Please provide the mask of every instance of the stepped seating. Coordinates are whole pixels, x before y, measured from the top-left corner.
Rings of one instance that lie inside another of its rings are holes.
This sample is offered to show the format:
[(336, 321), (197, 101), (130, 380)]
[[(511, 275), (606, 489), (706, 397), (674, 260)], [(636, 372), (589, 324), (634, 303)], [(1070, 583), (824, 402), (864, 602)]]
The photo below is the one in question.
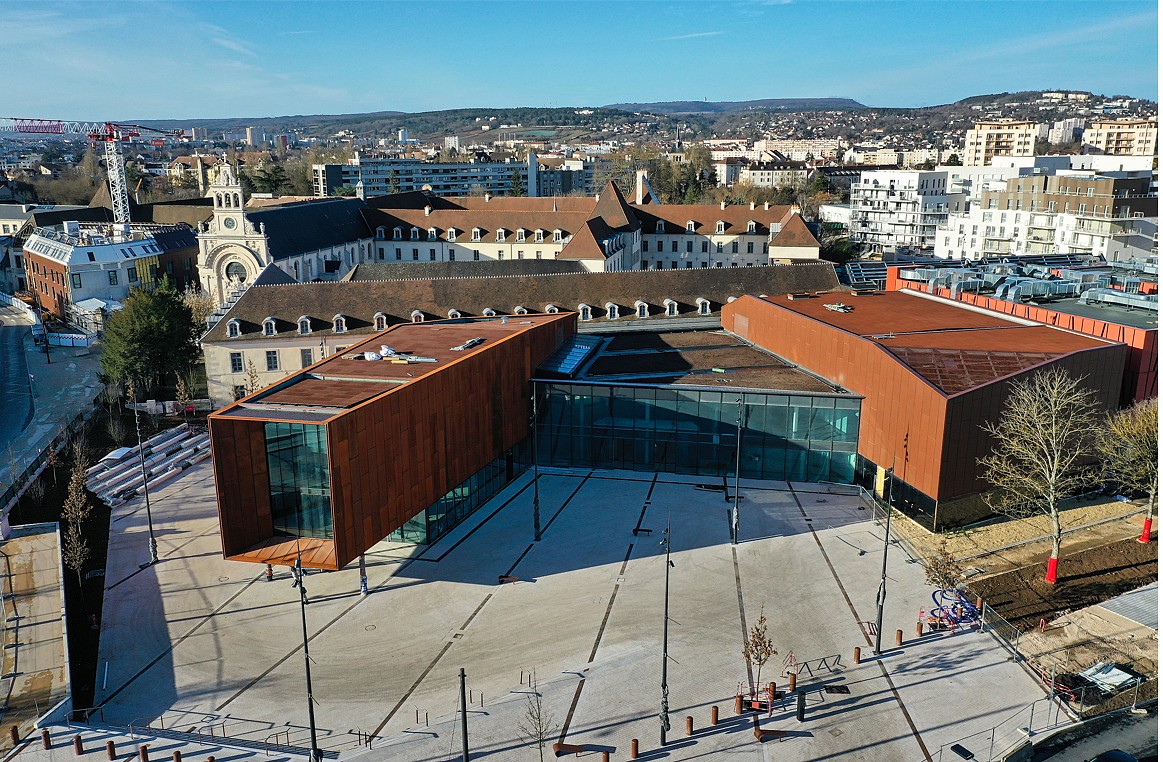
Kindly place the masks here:
[(150, 488), (155, 488), (174, 478), (187, 468), (208, 458), (210, 453), (208, 434), (190, 429), (185, 423), (160, 433), (143, 443), (142, 448), (130, 447), (116, 459), (106, 459), (87, 470), (86, 487), (108, 505), (115, 506), (144, 491), (141, 467), (141, 454), (145, 455), (145, 470)]

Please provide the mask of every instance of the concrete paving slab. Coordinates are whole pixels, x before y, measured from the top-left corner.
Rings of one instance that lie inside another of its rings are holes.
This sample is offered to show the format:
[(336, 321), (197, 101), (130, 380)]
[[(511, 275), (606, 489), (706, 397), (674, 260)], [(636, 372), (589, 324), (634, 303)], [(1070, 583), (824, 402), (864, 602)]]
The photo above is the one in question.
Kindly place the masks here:
[[(459, 750), (458, 672), (465, 667), (472, 698), (468, 727), (475, 756), (535, 760), (538, 754), (519, 730), (530, 704), (529, 672), (535, 670), (543, 707), (553, 717), (551, 737), (625, 758), (632, 738), (640, 739), (644, 759), (923, 759), (958, 739), (991, 727), (1044, 694), (987, 634), (912, 636), (918, 608), (933, 606), (921, 569), (898, 546), (890, 546), (884, 641), (891, 647), (897, 627), (911, 638), (874, 660), (864, 623), (875, 619), (883, 532), (855, 494), (828, 487), (742, 480), (739, 546), (730, 545), (730, 501), (707, 479), (621, 472), (544, 471), (540, 481), (543, 540), (533, 542), (531, 475), (525, 475), (430, 549), (384, 544), (367, 554), (371, 595), (360, 596), (357, 569), (310, 574), (307, 613), (320, 745), (351, 758), (445, 760)], [(99, 718), (121, 726), (144, 717), (191, 727), (215, 725), (256, 742), (280, 733), (293, 744), (306, 744), (301, 613), (285, 569), (269, 584), (261, 567), (221, 560), (210, 468), (205, 463), (160, 490), (151, 501), (162, 564), (139, 570), (147, 545), (143, 507), (136, 500), (117, 509), (113, 526), (101, 658), (110, 665), (109, 683), (98, 691)], [(760, 722), (789, 734), (782, 743), (757, 744), (749, 717), (734, 716), (734, 696), (750, 676), (741, 655), (742, 638), (763, 609), (779, 655), (764, 667), (761, 680), (787, 688), (785, 659), (792, 653), (807, 705), (806, 722), (798, 722), (791, 696)], [(672, 538), (668, 680), (671, 729), (666, 750), (658, 749), (665, 563), (660, 542), (669, 518)], [(710, 707), (718, 705), (721, 725), (709, 728)], [(694, 717), (695, 736), (683, 735), (686, 715)], [(853, 663), (853, 646), (864, 649), (862, 664)], [(822, 690), (847, 685), (847, 695)]]

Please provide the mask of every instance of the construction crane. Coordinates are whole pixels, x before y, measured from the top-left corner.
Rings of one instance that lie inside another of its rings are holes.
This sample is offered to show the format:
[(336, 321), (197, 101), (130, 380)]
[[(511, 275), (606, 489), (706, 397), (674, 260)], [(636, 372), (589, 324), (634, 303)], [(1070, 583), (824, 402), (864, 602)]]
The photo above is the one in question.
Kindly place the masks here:
[(132, 124), (109, 122), (89, 122), (23, 118), (0, 118), (0, 130), (28, 134), (61, 135), (87, 135), (90, 140), (104, 143), (105, 159), (115, 223), (130, 223), (129, 199), (124, 161), (120, 146), (122, 142), (140, 136), (143, 131), (159, 135), (180, 138), (184, 133), (179, 130), (163, 130)]

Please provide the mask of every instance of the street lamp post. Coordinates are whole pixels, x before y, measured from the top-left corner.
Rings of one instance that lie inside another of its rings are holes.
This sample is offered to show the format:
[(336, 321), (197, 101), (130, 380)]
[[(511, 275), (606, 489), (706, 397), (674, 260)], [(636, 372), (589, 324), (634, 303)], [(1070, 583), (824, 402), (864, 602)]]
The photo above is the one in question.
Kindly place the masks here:
[(889, 479), (888, 488), (888, 498), (886, 510), (885, 529), (882, 559), (882, 573), (877, 598), (877, 614), (875, 632), (875, 641), (874, 654), (881, 655), (882, 630), (884, 607), (887, 595), (887, 563), (890, 541), (890, 531), (892, 504), (892, 480), (895, 469), (895, 459), (894, 463), (887, 473)]
[(534, 474), (533, 518), (534, 540), (538, 542), (542, 539), (541, 533), (539, 487), (539, 474), (538, 423), (537, 394), (536, 384), (535, 380), (532, 384), (532, 415), (531, 422), (533, 442), (533, 451), (532, 455)]
[(134, 411), (135, 427), (139, 453), (139, 459), (143, 484), (143, 488), (147, 517), (149, 540), (150, 561), (140, 566), (144, 568), (158, 562), (157, 543), (152, 522), (152, 514), (148, 483), (148, 474), (146, 466), (140, 426), (140, 417), (137, 405), (135, 382), (129, 381), (128, 395)]
[(665, 550), (664, 616), (662, 648), (661, 703), (660, 714), (660, 733), (661, 745), (665, 746), (667, 742), (666, 733), (670, 729), (667, 673), (668, 665), (669, 584), (669, 570), (673, 564), (670, 560), (670, 517), (661, 543)]
[(292, 569), (294, 580), (292, 587), (299, 588), (306, 684), (310, 741), (310, 762), (322, 762), (323, 758), (321, 750), (318, 745), (314, 711), (314, 705), (309, 650), (309, 642), (306, 615), (306, 607), (309, 603), (305, 586), (305, 574), (301, 564), (301, 557), (297, 557), (296, 562)]

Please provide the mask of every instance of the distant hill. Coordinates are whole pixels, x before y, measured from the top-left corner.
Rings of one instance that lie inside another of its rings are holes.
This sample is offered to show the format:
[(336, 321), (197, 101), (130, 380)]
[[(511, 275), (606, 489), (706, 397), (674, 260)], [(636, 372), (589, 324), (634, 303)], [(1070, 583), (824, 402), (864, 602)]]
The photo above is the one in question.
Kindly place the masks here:
[(827, 97), (823, 98), (778, 98), (731, 102), (727, 101), (678, 101), (647, 103), (625, 103), (608, 105), (604, 108), (642, 113), (675, 114), (718, 114), (749, 110), (754, 111), (817, 111), (866, 109), (865, 105), (848, 98)]

